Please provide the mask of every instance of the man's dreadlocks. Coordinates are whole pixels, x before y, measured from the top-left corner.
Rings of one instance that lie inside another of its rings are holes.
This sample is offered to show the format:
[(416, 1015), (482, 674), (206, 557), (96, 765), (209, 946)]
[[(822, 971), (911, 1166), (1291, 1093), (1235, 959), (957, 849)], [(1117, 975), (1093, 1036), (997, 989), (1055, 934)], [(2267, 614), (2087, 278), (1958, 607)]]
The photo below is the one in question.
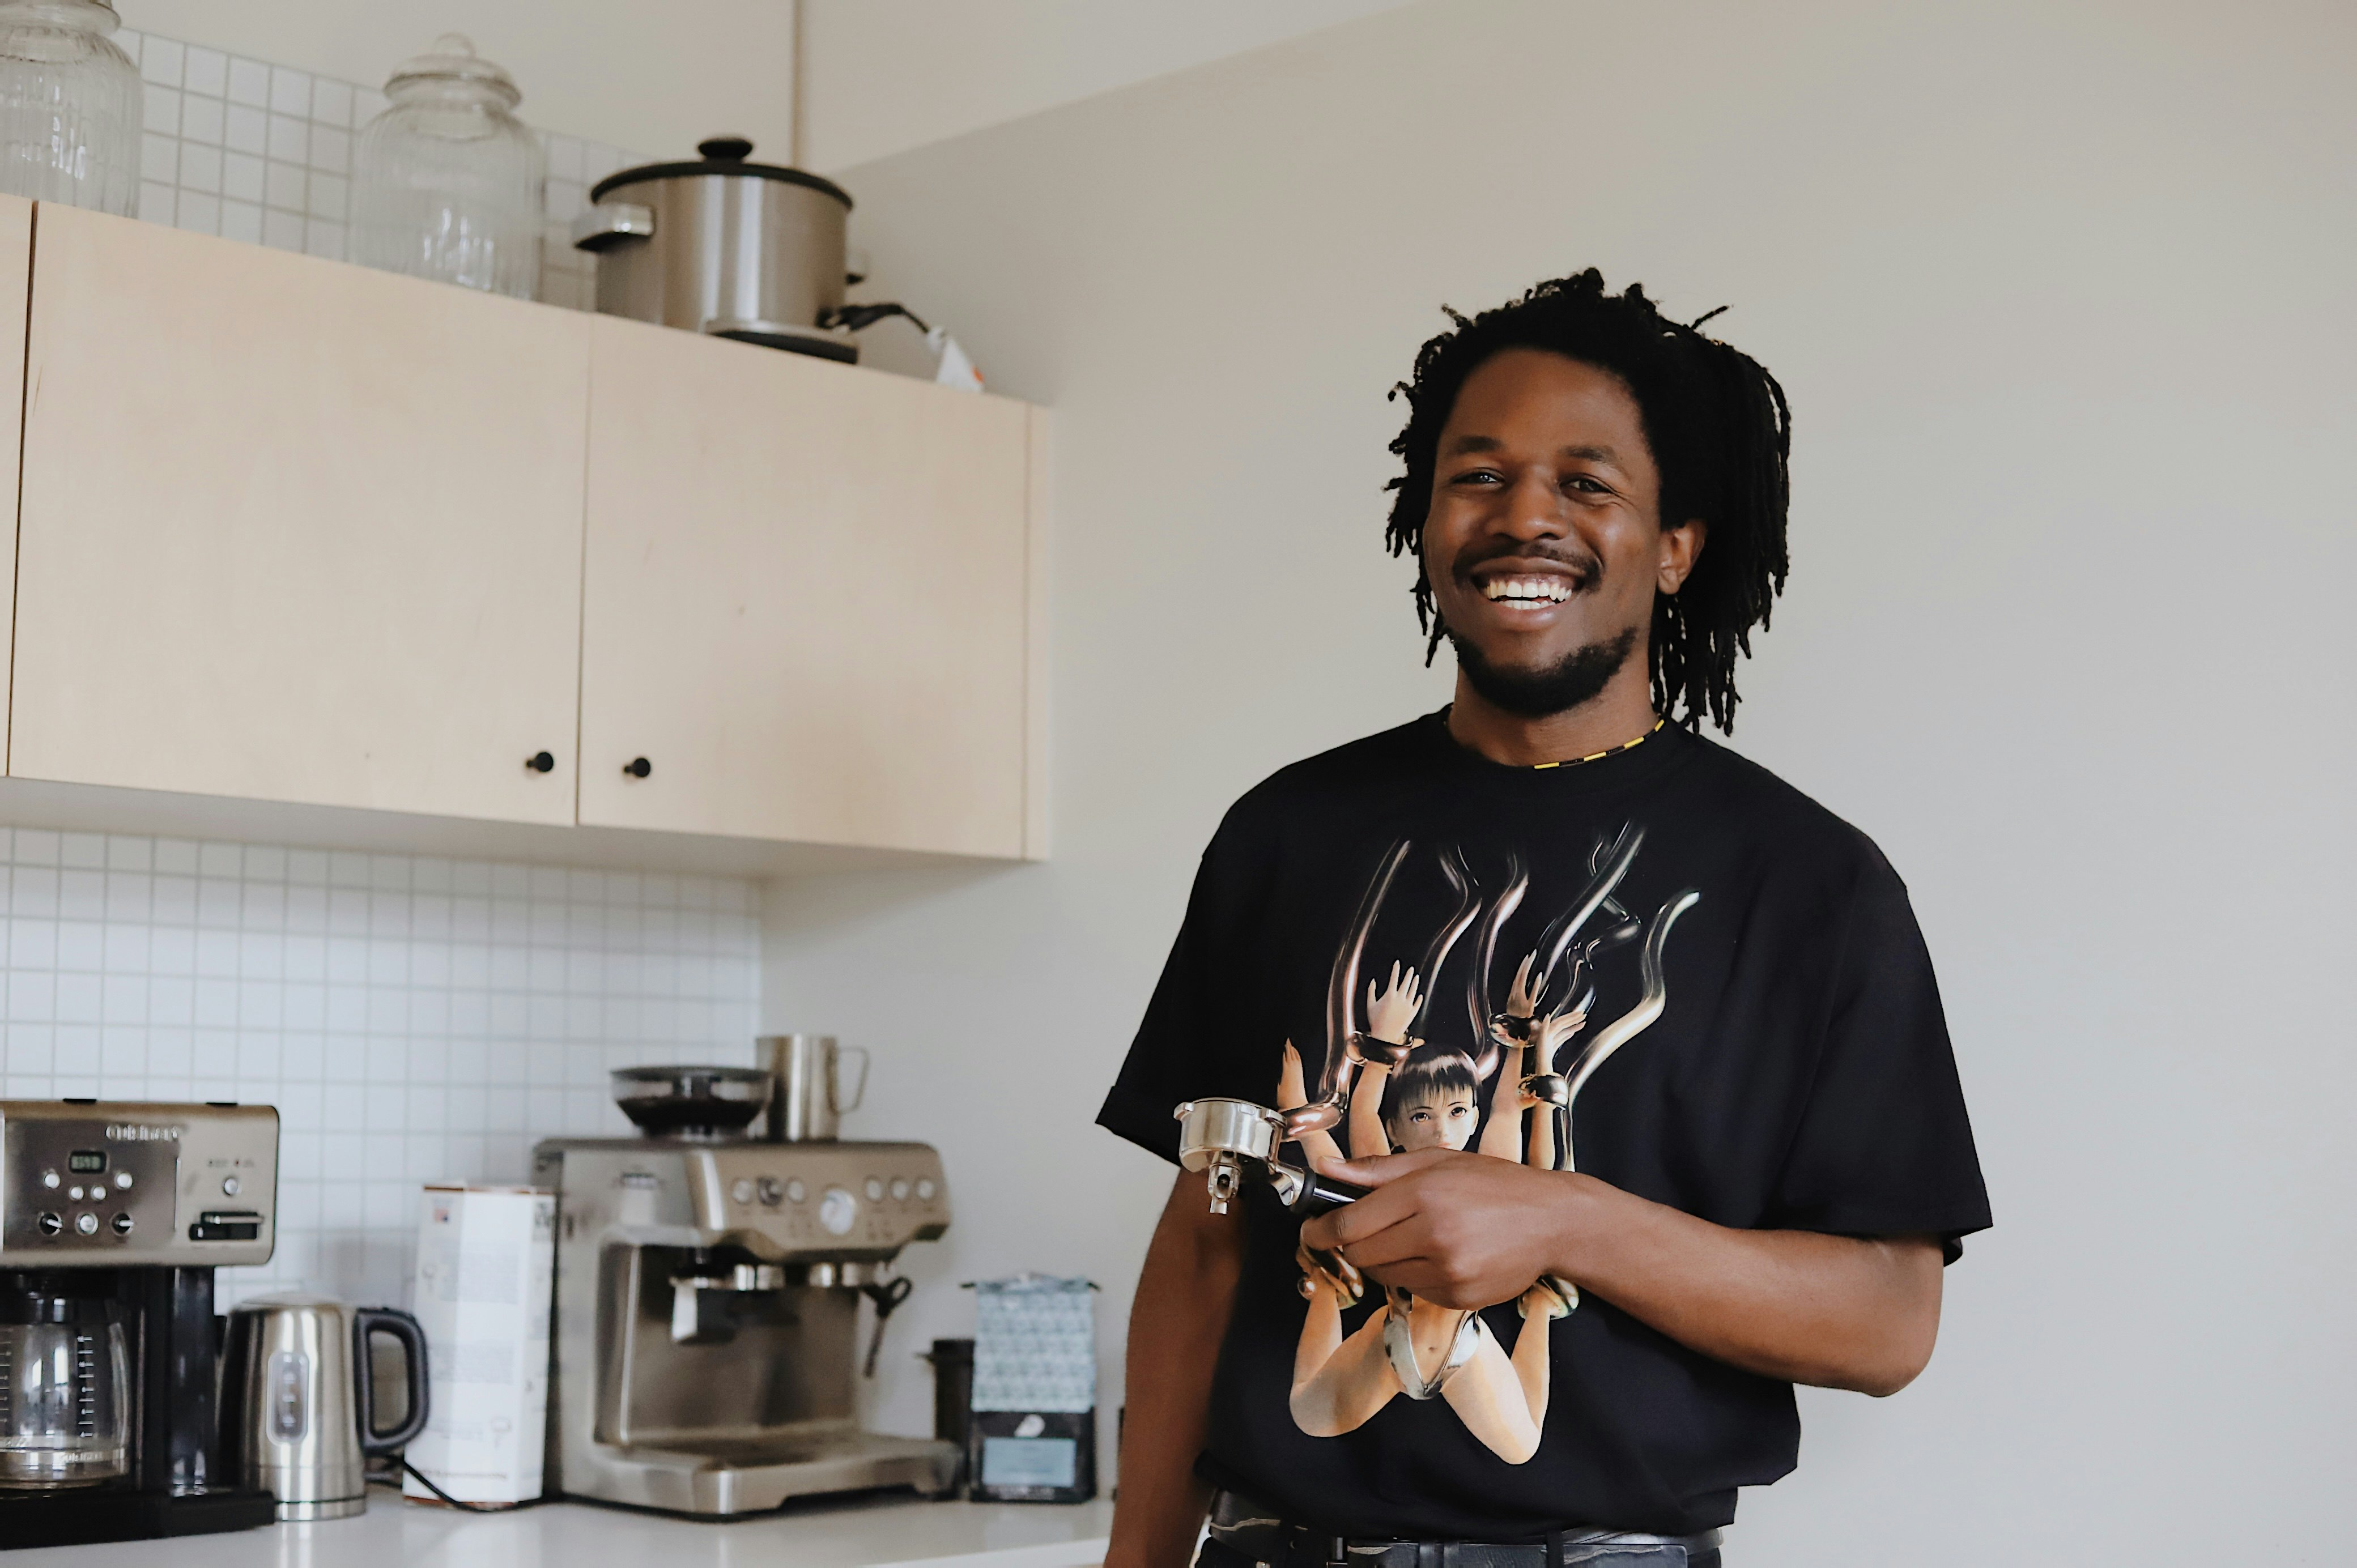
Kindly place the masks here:
[(1660, 478), (1660, 514), (1664, 527), (1699, 517), (1707, 524), (1705, 549), (1679, 594), (1655, 596), (1650, 643), (1651, 692), (1657, 711), (1697, 730), (1705, 712), (1723, 732), (1733, 728), (1736, 656), (1749, 654), (1749, 630), (1765, 626), (1789, 571), (1786, 534), (1790, 420), (1782, 389), (1760, 364), (1736, 349), (1663, 317), (1637, 284), (1616, 296), (1592, 267), (1573, 276), (1540, 283), (1518, 300), (1469, 318), (1450, 309), (1454, 328), (1421, 346), (1411, 380), (1393, 389), (1410, 407), (1409, 420), (1389, 448), (1405, 461), (1385, 534), (1392, 554), (1415, 551), (1420, 567), (1414, 592), (1421, 624), (1428, 632), (1427, 664), (1447, 631), (1436, 606), (1420, 542), (1431, 499), (1438, 440), (1464, 382), (1480, 365), (1504, 349), (1531, 348), (1557, 353), (1618, 375), (1632, 394)]

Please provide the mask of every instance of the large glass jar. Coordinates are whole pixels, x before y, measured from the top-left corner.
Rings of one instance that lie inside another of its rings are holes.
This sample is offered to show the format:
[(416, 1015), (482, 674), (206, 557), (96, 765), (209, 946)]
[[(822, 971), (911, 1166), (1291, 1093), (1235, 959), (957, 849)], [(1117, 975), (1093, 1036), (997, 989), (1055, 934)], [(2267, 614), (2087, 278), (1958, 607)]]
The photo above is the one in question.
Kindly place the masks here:
[(0, 0), (0, 191), (129, 216), (137, 203), (143, 107), (141, 75), (127, 55), (109, 38), (120, 21), (106, 0)]
[(477, 56), (468, 38), (453, 33), (437, 38), (432, 52), (405, 62), (385, 84), (390, 106), (362, 129), (355, 156), (352, 226), (353, 259), (372, 266), (524, 298), (533, 297), (539, 276), (544, 159), (538, 139), (512, 113), (522, 95), (504, 70)]

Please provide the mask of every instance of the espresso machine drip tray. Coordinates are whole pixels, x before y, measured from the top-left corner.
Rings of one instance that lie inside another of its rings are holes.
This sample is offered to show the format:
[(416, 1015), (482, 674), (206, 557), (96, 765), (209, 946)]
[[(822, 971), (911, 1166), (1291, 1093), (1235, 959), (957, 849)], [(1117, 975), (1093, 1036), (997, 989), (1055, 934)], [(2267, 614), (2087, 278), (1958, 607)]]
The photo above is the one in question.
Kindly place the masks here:
[(862, 1297), (886, 1294), (901, 1248), (944, 1233), (951, 1215), (939, 1155), (923, 1144), (818, 1141), (772, 1144), (701, 1134), (548, 1141), (536, 1148), (534, 1183), (557, 1191), (559, 1206), (549, 1489), (552, 1493), (714, 1519), (756, 1513), (804, 1496), (900, 1486), (931, 1496), (953, 1485), (960, 1455), (950, 1443), (866, 1434), (856, 1423)]

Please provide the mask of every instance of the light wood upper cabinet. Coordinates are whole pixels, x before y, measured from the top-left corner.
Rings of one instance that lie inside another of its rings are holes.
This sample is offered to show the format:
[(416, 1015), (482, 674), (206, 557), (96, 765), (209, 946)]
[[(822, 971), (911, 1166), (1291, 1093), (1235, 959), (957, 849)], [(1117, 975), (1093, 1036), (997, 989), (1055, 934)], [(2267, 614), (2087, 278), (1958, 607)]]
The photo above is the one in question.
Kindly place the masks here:
[[(33, 203), (20, 197), (0, 195), (0, 429), (21, 420), (23, 382), (20, 377), (7, 373), (7, 366), (22, 364), (27, 296), (30, 275)], [(20, 453), (0, 439), (0, 502), (7, 508), (0, 518), (13, 516), (18, 494)], [(0, 595), (13, 596), (16, 567), (14, 549), (0, 551)], [(0, 644), (0, 702), (5, 702), (11, 650)]]
[[(1028, 624), (1036, 609), (1032, 451), (1038, 413), (1022, 403), (611, 318), (594, 321), (583, 636), (581, 823), (1008, 857), (1026, 854), (1027, 786), (1036, 792), (1036, 671), (1027, 669)], [(646, 777), (625, 771), (643, 757)]]
[[(585, 448), (591, 319), (580, 315), (44, 203), (35, 236), (8, 772), (33, 779), (543, 823), (573, 822)], [(5, 303), (14, 209), (0, 209), (0, 336), (22, 315)], [(525, 758), (545, 750), (555, 770), (531, 772)]]

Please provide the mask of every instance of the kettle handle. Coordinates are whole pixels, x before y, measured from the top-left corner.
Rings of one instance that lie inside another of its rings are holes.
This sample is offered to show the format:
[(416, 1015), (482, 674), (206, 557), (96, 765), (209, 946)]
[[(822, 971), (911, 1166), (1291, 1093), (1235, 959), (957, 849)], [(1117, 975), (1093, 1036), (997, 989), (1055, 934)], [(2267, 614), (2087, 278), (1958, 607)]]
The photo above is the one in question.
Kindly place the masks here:
[[(364, 1455), (378, 1455), (400, 1450), (424, 1432), (429, 1414), (428, 1356), (425, 1333), (414, 1316), (396, 1309), (356, 1308), (354, 1317), (354, 1363), (360, 1442)], [(393, 1432), (382, 1432), (376, 1426), (370, 1348), (371, 1336), (379, 1333), (388, 1334), (404, 1344), (408, 1404), (407, 1419)]]

